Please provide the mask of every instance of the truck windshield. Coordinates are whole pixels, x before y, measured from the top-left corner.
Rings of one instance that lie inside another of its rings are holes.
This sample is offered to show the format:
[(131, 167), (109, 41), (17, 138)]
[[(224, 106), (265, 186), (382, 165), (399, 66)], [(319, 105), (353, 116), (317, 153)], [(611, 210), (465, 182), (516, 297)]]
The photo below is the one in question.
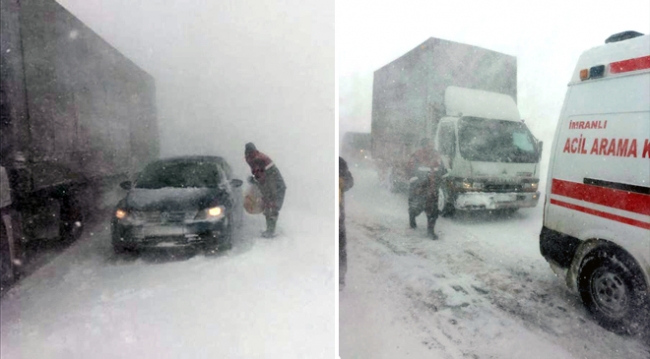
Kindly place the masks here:
[(218, 169), (215, 164), (207, 162), (173, 162), (171, 163), (159, 162), (147, 166), (136, 182), (136, 188), (140, 188), (155, 189), (167, 187), (184, 188), (212, 188), (218, 186), (220, 177)]
[(459, 148), (461, 156), (466, 159), (472, 161), (495, 162), (536, 163), (538, 158), (534, 138), (526, 126), (519, 122), (469, 117), (463, 117), (459, 122)]

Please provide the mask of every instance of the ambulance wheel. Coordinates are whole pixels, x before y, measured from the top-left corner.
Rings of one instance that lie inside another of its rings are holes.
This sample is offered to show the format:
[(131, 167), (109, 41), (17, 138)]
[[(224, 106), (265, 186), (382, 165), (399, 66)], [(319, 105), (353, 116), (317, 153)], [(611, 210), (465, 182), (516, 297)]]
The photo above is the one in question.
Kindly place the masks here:
[(441, 187), (438, 190), (438, 206), (439, 214), (444, 217), (450, 217), (454, 215), (455, 209), (452, 203), (450, 203), (450, 196), (448, 190)]
[(622, 250), (612, 246), (598, 248), (586, 256), (581, 265), (579, 273), (578, 282), (581, 298), (588, 311), (602, 327), (619, 334), (642, 335), (650, 323), (650, 297), (641, 271), (635, 261)]

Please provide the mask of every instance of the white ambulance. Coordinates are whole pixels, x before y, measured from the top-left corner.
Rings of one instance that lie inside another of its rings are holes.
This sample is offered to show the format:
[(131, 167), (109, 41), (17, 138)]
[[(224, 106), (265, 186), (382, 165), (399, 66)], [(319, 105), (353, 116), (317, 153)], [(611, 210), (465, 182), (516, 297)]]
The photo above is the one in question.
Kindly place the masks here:
[(582, 300), (587, 309), (603, 327), (619, 333), (641, 334), (650, 324), (650, 36), (631, 31), (610, 36), (605, 45), (588, 50), (582, 54), (569, 84), (555, 135), (549, 167), (545, 201), (543, 226), (540, 236), (540, 250), (553, 269)]

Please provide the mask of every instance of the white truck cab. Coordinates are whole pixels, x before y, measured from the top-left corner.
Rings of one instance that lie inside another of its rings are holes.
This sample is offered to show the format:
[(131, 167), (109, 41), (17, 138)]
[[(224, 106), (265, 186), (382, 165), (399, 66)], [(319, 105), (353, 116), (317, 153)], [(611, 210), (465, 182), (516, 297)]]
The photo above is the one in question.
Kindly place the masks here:
[(604, 45), (585, 51), (580, 58), (570, 81), (552, 145), (545, 199), (543, 226), (540, 236), (540, 250), (555, 272), (564, 279), (571, 290), (579, 294), (587, 309), (601, 325), (616, 332), (641, 333), (650, 321), (650, 49), (650, 36), (629, 32), (613, 35)]
[(437, 130), (435, 146), (441, 157), (447, 173), (439, 191), (439, 209), (443, 215), (448, 215), (457, 210), (508, 210), (513, 211), (519, 208), (536, 206), (539, 200), (538, 184), (539, 180), (539, 164), (541, 145), (533, 136), (521, 119), (517, 106), (513, 98), (507, 95), (493, 92), (449, 86), (444, 93), (445, 116), (440, 119)]

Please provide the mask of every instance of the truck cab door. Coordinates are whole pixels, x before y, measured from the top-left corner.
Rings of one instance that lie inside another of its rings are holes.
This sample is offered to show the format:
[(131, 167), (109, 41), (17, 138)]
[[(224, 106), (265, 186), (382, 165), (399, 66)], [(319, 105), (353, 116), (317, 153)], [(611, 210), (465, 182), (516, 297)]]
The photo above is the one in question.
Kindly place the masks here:
[(441, 123), (438, 133), (438, 151), (441, 156), (444, 165), (448, 173), (453, 169), (456, 152), (456, 137), (455, 133), (454, 124), (449, 122)]

